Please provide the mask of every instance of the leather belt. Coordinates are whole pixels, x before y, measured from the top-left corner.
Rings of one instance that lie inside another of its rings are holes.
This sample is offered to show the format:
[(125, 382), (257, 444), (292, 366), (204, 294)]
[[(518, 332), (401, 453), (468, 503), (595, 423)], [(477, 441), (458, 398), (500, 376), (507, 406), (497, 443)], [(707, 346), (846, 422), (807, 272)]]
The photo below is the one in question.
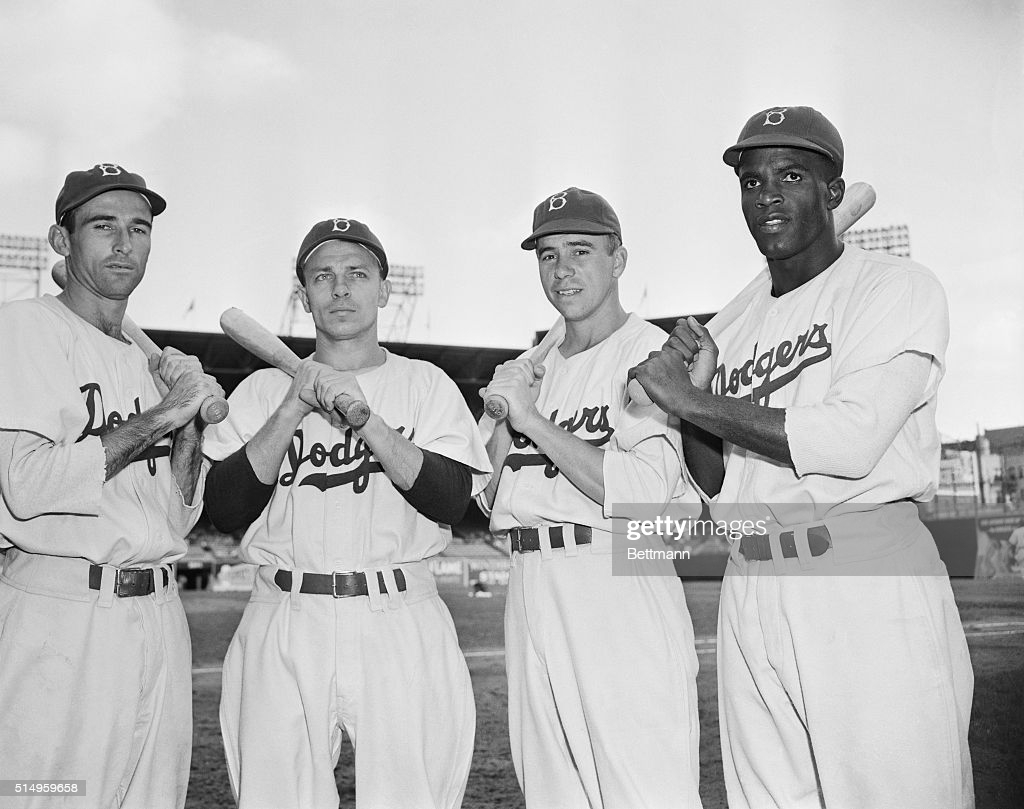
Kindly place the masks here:
[[(113, 589), (117, 597), (135, 597), (148, 595), (155, 592), (154, 568), (125, 568), (115, 570)], [(98, 591), (101, 587), (103, 566), (92, 564), (89, 569), (89, 588)], [(166, 568), (159, 568), (162, 575), (162, 586), (167, 587), (169, 580), (169, 575)]]
[[(744, 558), (748, 561), (767, 561), (773, 559), (768, 534), (754, 534), (741, 536), (739, 549)], [(818, 525), (807, 528), (808, 546), (812, 557), (822, 556), (832, 545), (831, 536), (826, 526), (822, 525)], [(794, 558), (798, 556), (793, 530), (779, 533), (779, 540), (783, 558)]]
[(508, 534), (511, 545), (511, 551), (522, 553), (541, 550), (540, 536), (541, 532), (545, 532), (549, 539), (551, 548), (565, 548), (564, 531), (572, 530), (576, 545), (590, 544), (592, 540), (592, 530), (590, 526), (572, 524), (570, 525), (555, 525), (526, 528), (518, 527), (510, 529)]
[[(299, 592), (306, 594), (330, 595), (336, 598), (367, 596), (369, 592), (365, 572), (337, 572), (328, 574), (304, 573)], [(278, 569), (275, 573), (274, 582), (283, 591), (290, 592), (292, 588), (292, 571)], [(394, 573), (399, 593), (407, 590), (406, 577), (401, 569), (395, 569)], [(378, 590), (382, 594), (388, 593), (383, 572), (377, 571)]]

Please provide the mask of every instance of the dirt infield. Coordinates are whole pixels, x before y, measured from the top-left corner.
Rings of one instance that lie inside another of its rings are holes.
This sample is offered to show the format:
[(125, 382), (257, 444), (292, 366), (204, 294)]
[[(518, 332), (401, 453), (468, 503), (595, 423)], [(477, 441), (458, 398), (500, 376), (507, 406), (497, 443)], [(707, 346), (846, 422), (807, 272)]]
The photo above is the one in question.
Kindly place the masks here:
[[(1006, 579), (993, 581), (954, 580), (954, 590), (967, 633), (976, 677), (971, 739), (978, 809), (1011, 809), (1024, 805), (1024, 626), (1024, 580)], [(512, 769), (507, 736), (506, 698), (502, 633), (503, 593), (489, 599), (468, 598), (462, 588), (442, 593), (455, 621), (473, 679), (478, 718), (475, 750), (464, 809), (516, 809), (524, 806)], [(196, 592), (182, 593), (193, 636), (194, 750), (187, 809), (209, 809), (234, 806), (225, 770), (217, 717), (221, 661), (246, 601), (247, 594)], [(701, 668), (698, 683), (701, 730), (701, 792), (705, 809), (726, 807), (718, 734), (714, 643), (719, 581), (687, 582), (687, 598), (693, 619)], [(336, 773), (343, 807), (355, 806), (351, 748), (346, 744)]]

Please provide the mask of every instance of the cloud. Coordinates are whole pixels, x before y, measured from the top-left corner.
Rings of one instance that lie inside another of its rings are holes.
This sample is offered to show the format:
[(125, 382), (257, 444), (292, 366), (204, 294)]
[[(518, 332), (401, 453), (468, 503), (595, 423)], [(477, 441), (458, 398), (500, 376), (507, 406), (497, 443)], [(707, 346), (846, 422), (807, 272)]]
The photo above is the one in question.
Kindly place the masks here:
[(0, 9), (0, 70), (5, 80), (0, 96), (0, 126), (16, 127), (30, 139), (71, 144), (71, 151), (118, 153), (156, 131), (205, 97), (221, 98), (228, 90), (235, 96), (266, 89), (267, 84), (286, 80), (295, 72), (289, 60), (272, 47), (231, 34), (194, 29), (150, 0), (106, 0), (102, 6), (68, 0), (47, 3), (18, 0)]

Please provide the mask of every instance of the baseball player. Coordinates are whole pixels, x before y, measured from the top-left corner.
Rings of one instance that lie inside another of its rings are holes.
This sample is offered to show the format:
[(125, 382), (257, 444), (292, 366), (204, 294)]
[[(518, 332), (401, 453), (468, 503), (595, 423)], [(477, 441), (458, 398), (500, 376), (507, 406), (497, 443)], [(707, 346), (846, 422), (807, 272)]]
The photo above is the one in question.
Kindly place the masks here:
[[(471, 415), (455, 384), (432, 364), (391, 354), (378, 343), (377, 316), (390, 294), (387, 257), (379, 240), (364, 223), (340, 218), (316, 223), (302, 242), (296, 264), (303, 304), (316, 326), (316, 350), (292, 380), (275, 368), (255, 372), (232, 393), (229, 419), (207, 430), (205, 451), (216, 462), (206, 493), (207, 510), (224, 531), (248, 525), (241, 547), (243, 559), (259, 566), (253, 593), (225, 659), (220, 715), (231, 782), (241, 808), (308, 809), (339, 806), (334, 772), (344, 731), (355, 746), (356, 805), (391, 809), (458, 808), (466, 786), (474, 741), (475, 711), (469, 675), (448, 610), (439, 597), (427, 560), (445, 548), (471, 497), (485, 487), (491, 469)], [(363, 427), (355, 430), (333, 411), (341, 395), (369, 403), (373, 414)]]
[(623, 558), (626, 575), (612, 575), (612, 510), (615, 503), (666, 503), (681, 492), (679, 425), (652, 406), (625, 405), (626, 370), (661, 345), (665, 333), (622, 309), (617, 285), (628, 260), (617, 215), (601, 195), (571, 187), (542, 201), (535, 209), (532, 232), (521, 247), (536, 252), (544, 294), (565, 320), (564, 336), (540, 364), (535, 349), (498, 367), (485, 392), (508, 400), (508, 420), (497, 422), (485, 414), (480, 424), (496, 474), (479, 502), (490, 512), (490, 530), (508, 534), (512, 556), (505, 624), (511, 750), (516, 773), (529, 809), (698, 807), (698, 725), (695, 682), (697, 667), (692, 627), (680, 580), (674, 576), (645, 576)]
[(196, 359), (166, 348), (157, 369), (170, 391), (159, 395), (146, 355), (120, 332), (128, 299), (146, 272), (153, 220), (167, 205), (139, 176), (113, 164), (102, 164), (69, 174), (56, 201), (56, 223), (49, 229), (49, 243), (66, 261), (67, 283), (61, 295), (12, 302), (0, 308), (0, 541), (6, 548), (0, 580), (0, 756), (4, 779), (42, 779), (52, 788), (12, 797), (17, 806), (132, 807), (147, 809), (184, 806), (191, 753), (191, 654), (187, 624), (169, 565), (186, 553), (185, 536), (198, 519), (205, 476), (196, 417), (204, 398), (224, 393)]
[(663, 351), (631, 372), (661, 407), (720, 440), (724, 456), (687, 451), (687, 465), (709, 496), (714, 518), (765, 519), (766, 529), (733, 543), (721, 597), (718, 642), (720, 722), (729, 807), (973, 807), (972, 775), (967, 739), (974, 680), (965, 639), (944, 566), (913, 501), (930, 499), (936, 490), (940, 442), (935, 423), (936, 394), (948, 339), (948, 312), (943, 288), (929, 269), (905, 259), (844, 246), (833, 233), (832, 213), (844, 196), (842, 139), (827, 118), (809, 107), (774, 107), (754, 114), (723, 158), (739, 176), (742, 214), (768, 266), (703, 329), (694, 321), (679, 324)]

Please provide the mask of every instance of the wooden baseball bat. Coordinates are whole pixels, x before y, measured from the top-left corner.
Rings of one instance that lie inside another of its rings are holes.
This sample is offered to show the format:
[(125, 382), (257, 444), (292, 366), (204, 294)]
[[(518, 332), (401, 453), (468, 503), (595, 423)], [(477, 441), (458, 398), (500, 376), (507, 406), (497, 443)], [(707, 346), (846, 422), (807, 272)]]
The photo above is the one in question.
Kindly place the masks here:
[[(237, 308), (229, 308), (222, 313), (220, 323), (223, 331), (237, 343), (264, 361), (293, 377), (297, 371), (301, 360), (283, 341), (241, 310)], [(370, 408), (366, 403), (343, 394), (335, 402), (335, 410), (342, 415), (355, 430), (365, 425), (371, 414)]]
[[(848, 230), (874, 206), (876, 199), (876, 193), (873, 187), (865, 182), (857, 182), (852, 184), (847, 188), (841, 203), (835, 210), (833, 216), (836, 235), (841, 236)], [(627, 396), (630, 401), (641, 406), (650, 406), (653, 402), (637, 379), (631, 379), (627, 386)]]
[[(122, 320), (121, 331), (150, 358), (155, 354), (158, 358), (162, 353), (162, 349), (126, 314)], [(216, 424), (225, 419), (229, 411), (229, 405), (223, 397), (210, 395), (206, 398), (200, 408), (200, 417), (207, 424)], [(61, 259), (52, 266), (51, 275), (54, 281), (63, 290), (67, 281), (67, 273), (65, 261)], [(153, 377), (161, 397), (167, 396), (168, 388), (158, 373), (153, 372)]]
[[(563, 317), (559, 317), (540, 342), (531, 359), (536, 366), (542, 364), (551, 350), (565, 336), (565, 326)], [(496, 394), (485, 395), (485, 410), (487, 414), (497, 421), (505, 419), (508, 413), (508, 404), (504, 397)]]

